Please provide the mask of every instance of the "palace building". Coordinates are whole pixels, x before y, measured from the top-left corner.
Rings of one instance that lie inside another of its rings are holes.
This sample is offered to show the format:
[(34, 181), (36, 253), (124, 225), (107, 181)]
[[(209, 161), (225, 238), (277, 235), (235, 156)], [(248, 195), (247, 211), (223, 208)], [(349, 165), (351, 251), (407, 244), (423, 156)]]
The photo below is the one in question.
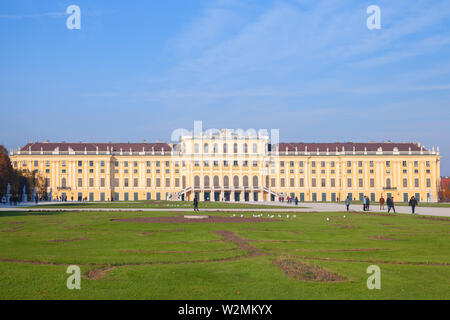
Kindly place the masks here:
[(349, 195), (352, 200), (360, 200), (365, 195), (375, 202), (382, 196), (394, 196), (396, 201), (408, 201), (413, 194), (419, 201), (437, 202), (440, 180), (440, 148), (429, 150), (417, 143), (372, 142), (364, 143), (271, 143), (269, 136), (263, 132), (248, 134), (223, 129), (216, 132), (196, 134), (191, 133), (180, 136), (178, 144), (164, 143), (62, 143), (42, 142), (30, 143), (19, 149), (9, 153), (14, 168), (25, 171), (37, 172), (44, 177), (48, 193), (54, 198), (63, 196), (70, 200), (86, 199), (90, 201), (183, 200), (191, 201), (196, 196), (202, 201), (277, 201), (279, 197), (298, 197), (298, 201), (342, 201)]

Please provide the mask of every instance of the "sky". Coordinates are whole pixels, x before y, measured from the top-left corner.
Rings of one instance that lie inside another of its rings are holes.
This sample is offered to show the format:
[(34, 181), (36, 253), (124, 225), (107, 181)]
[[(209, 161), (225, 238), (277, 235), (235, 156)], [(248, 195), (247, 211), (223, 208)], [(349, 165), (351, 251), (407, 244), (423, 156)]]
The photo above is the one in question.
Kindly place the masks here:
[[(1, 0), (0, 5), (0, 143), (10, 149), (25, 145), (29, 141), (117, 142), (170, 141), (172, 131), (179, 128), (193, 130), (194, 120), (202, 120), (204, 128), (279, 129), (281, 142), (387, 141), (420, 142), (427, 147), (438, 146), (442, 155), (441, 175), (450, 175), (450, 2), (446, 0), (425, 1), (303, 0), (172, 0), (158, 1), (80, 0), (60, 1), (38, 0)], [(68, 29), (66, 8), (75, 4), (81, 8), (81, 29)], [(378, 5), (381, 11), (381, 29), (368, 30), (366, 22), (370, 15), (366, 11), (369, 5)]]

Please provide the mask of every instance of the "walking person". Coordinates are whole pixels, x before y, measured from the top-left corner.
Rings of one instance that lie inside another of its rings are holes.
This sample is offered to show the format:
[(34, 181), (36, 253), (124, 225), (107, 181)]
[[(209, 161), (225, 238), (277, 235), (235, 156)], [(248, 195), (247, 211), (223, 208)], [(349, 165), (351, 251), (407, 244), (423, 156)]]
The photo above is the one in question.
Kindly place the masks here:
[(370, 200), (368, 196), (366, 198), (366, 210), (369, 211), (370, 211)]
[(193, 201), (194, 207), (194, 211), (199, 211), (198, 208), (198, 200), (196, 196), (194, 198), (194, 203)]
[(298, 198), (296, 195), (295, 200), (295, 204), (297, 207), (298, 203)]
[(380, 200), (379, 198), (380, 210), (384, 210), (384, 208), (385, 200), (383, 196), (381, 196)]
[(411, 206), (412, 212), (412, 214), (415, 214), (415, 208), (418, 204), (417, 200), (416, 200), (415, 196), (412, 196), (410, 200), (409, 201), (409, 206)]
[(347, 209), (347, 213), (349, 211), (350, 201), (350, 199), (348, 195), (345, 201), (345, 204)]
[(366, 196), (363, 196), (363, 211), (366, 211), (367, 201)]
[(387, 204), (388, 212), (389, 214), (390, 212), (390, 211), (392, 208), (392, 201), (391, 197), (388, 196), (386, 203)]

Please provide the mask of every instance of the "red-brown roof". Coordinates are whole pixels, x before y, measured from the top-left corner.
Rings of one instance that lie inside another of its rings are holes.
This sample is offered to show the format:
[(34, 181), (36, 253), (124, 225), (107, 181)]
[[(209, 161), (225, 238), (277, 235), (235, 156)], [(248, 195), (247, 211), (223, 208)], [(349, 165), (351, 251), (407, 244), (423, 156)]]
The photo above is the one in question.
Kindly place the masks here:
[(168, 144), (164, 143), (82, 143), (60, 142), (61, 143), (45, 142), (41, 143), (37, 142), (35, 143), (29, 143), (20, 149), (22, 151), (29, 151), (31, 146), (31, 151), (53, 151), (58, 147), (60, 152), (67, 152), (70, 148), (76, 152), (93, 151), (102, 151), (106, 152), (107, 150), (111, 151), (118, 152), (122, 149), (123, 152), (130, 152), (130, 148), (132, 152), (142, 152), (143, 150), (147, 152), (156, 151), (162, 151), (163, 148), (165, 152), (166, 151), (171, 151), (172, 149)]
[(380, 146), (383, 151), (393, 151), (395, 147), (398, 148), (398, 151), (409, 151), (409, 147), (413, 151), (420, 151), (421, 149), (417, 144), (411, 143), (404, 143), (386, 142), (378, 143), (376, 142), (364, 143), (342, 142), (344, 143), (337, 142), (335, 143), (279, 143), (279, 151), (281, 152), (286, 151), (286, 147), (290, 151), (297, 151), (301, 152), (305, 151), (305, 146), (309, 152), (316, 152), (318, 148), (320, 152), (326, 152), (328, 147), (328, 152), (336, 152), (336, 147), (340, 153), (343, 147), (345, 151), (353, 151), (353, 147), (357, 151), (377, 151)]

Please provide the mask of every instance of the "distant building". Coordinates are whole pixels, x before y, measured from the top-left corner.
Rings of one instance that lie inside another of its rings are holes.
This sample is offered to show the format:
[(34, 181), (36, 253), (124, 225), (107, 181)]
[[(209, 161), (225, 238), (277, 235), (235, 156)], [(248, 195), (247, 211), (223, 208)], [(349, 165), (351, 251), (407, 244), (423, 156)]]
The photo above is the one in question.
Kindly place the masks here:
[(158, 143), (58, 143), (42, 142), (30, 143), (9, 155), (15, 169), (39, 172), (45, 179), (48, 191), (52, 189), (53, 197), (65, 195), (69, 199), (86, 198), (91, 201), (124, 200), (192, 200), (195, 195), (202, 201), (277, 201), (282, 197), (297, 198), (301, 201), (342, 201), (348, 196), (359, 201), (365, 195), (375, 202), (381, 197), (394, 196), (396, 201), (407, 201), (413, 194), (420, 201), (437, 201), (440, 184), (440, 150), (428, 150), (419, 144), (387, 142), (377, 143), (279, 143), (271, 145), (268, 136), (260, 133), (254, 135), (231, 133), (224, 128), (219, 133), (198, 135), (188, 134), (181, 137), (178, 144)]

